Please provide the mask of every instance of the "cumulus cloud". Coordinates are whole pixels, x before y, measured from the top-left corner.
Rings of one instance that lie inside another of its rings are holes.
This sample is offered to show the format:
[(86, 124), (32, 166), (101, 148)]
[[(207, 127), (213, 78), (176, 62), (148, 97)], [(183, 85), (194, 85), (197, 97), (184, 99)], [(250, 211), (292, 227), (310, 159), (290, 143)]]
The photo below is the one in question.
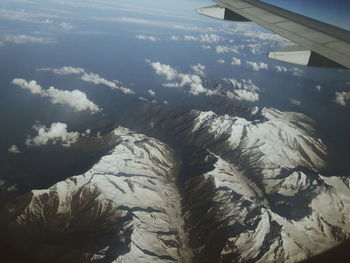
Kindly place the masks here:
[(142, 40), (146, 40), (154, 42), (157, 41), (161, 40), (160, 39), (156, 37), (152, 36), (140, 35), (136, 35), (135, 38)]
[(15, 35), (7, 36), (2, 40), (5, 42), (9, 42), (17, 44), (35, 43), (38, 44), (49, 44), (56, 43), (56, 41), (54, 39), (46, 37), (42, 37), (30, 36), (22, 34), (20, 35)]
[(255, 102), (259, 100), (259, 93), (260, 89), (254, 84), (252, 80), (248, 80), (244, 79), (240, 80), (240, 81), (233, 78), (225, 78), (224, 81), (232, 86), (234, 90), (232, 91), (227, 91), (227, 96), (232, 99), (235, 99), (241, 101)]
[(150, 89), (149, 88), (148, 92), (151, 96), (155, 96), (156, 92)]
[(304, 71), (298, 68), (295, 67), (288, 70), (293, 73), (291, 74), (295, 77), (302, 77), (304, 73)]
[(170, 37), (170, 40), (177, 41), (181, 40), (181, 38), (177, 36), (174, 35)]
[(274, 66), (274, 69), (278, 72), (287, 72), (288, 69), (286, 67), (282, 66)]
[(335, 95), (335, 102), (340, 105), (342, 106), (346, 106), (350, 100), (350, 92), (336, 92)]
[(200, 42), (213, 43), (215, 43), (221, 41), (222, 39), (221, 37), (215, 34), (203, 34), (205, 35), (200, 35)]
[(207, 45), (202, 45), (202, 49), (206, 50), (210, 50), (213, 48), (211, 46)]
[(239, 47), (235, 46), (230, 46), (218, 45), (220, 46), (216, 46), (215, 50), (217, 54), (228, 53), (235, 53), (239, 55), (240, 54)]
[(267, 70), (268, 70), (268, 66), (267, 64), (262, 62), (258, 62), (246, 61), (247, 65), (253, 69), (254, 71)]
[(59, 143), (63, 145), (61, 146), (68, 147), (72, 145), (70, 144), (76, 143), (79, 138), (80, 134), (77, 132), (68, 132), (66, 123), (57, 122), (51, 124), (50, 127), (38, 123), (33, 126), (33, 128), (38, 134), (34, 137), (28, 136), (25, 143), (28, 146), (41, 146), (49, 144), (55, 144)]
[(19, 148), (15, 145), (11, 145), (11, 146), (8, 150), (8, 152), (15, 154), (21, 153), (20, 152)]
[(315, 88), (317, 91), (321, 91), (322, 87), (321, 85), (316, 85)]
[(222, 59), (218, 59), (217, 62), (221, 64), (224, 64), (225, 62), (225, 60), (221, 58)]
[(24, 89), (28, 89), (32, 94), (45, 94), (45, 92), (39, 84), (34, 80), (32, 80), (28, 82), (26, 80), (19, 78), (14, 78), (11, 83), (15, 85), (19, 86)]
[(69, 31), (74, 29), (75, 27), (72, 25), (68, 23), (64, 22), (60, 23), (58, 25), (61, 30)]
[(154, 69), (156, 74), (165, 77), (169, 81), (174, 81), (167, 83), (163, 84), (164, 87), (177, 88), (181, 88), (186, 86), (190, 87), (189, 93), (193, 95), (198, 95), (204, 93), (210, 96), (210, 92), (208, 89), (204, 88), (202, 80), (200, 76), (195, 74), (188, 74), (180, 73), (169, 65), (163, 64), (159, 62), (153, 62), (149, 60), (146, 60), (152, 67)]
[(192, 65), (191, 67), (192, 71), (196, 74), (200, 76), (206, 77), (204, 76), (206, 75), (204, 71), (205, 71), (205, 66), (199, 63), (195, 65)]
[(258, 31), (253, 31), (246, 30), (242, 32), (244, 36), (254, 38), (260, 40), (267, 41), (271, 41), (289, 43), (287, 44), (291, 43), (290, 41), (285, 38), (284, 38), (279, 35), (274, 33)]
[(85, 70), (83, 68), (67, 66), (66, 66), (56, 69), (51, 70), (56, 74), (59, 75), (64, 75), (77, 74), (81, 74), (85, 72)]
[(197, 37), (190, 35), (185, 35), (184, 38), (185, 41), (196, 41), (199, 39)]
[(163, 76), (169, 81), (173, 80), (178, 77), (179, 73), (173, 68), (170, 65), (162, 64), (159, 62), (151, 62), (150, 60), (146, 60), (152, 67), (155, 71), (157, 75), (159, 75)]
[(234, 57), (232, 57), (232, 60), (231, 65), (238, 66), (242, 65), (241, 64), (241, 59)]
[(94, 20), (100, 21), (104, 21), (120, 23), (138, 24), (139, 25), (155, 27), (166, 28), (181, 30), (191, 31), (202, 32), (216, 32), (217, 30), (211, 27), (206, 27), (192, 26), (179, 24), (175, 24), (172, 22), (166, 22), (162, 20), (141, 19), (137, 18), (129, 17), (93, 17)]
[(45, 96), (49, 97), (51, 98), (51, 102), (55, 104), (63, 104), (68, 105), (78, 111), (81, 111), (88, 110), (94, 113), (100, 111), (99, 107), (87, 98), (86, 94), (76, 89), (72, 91), (64, 90), (60, 90), (53, 87), (50, 87), (46, 92)]
[(302, 105), (301, 104), (301, 101), (300, 101), (296, 99), (290, 99), (290, 101), (293, 105), (298, 106)]
[[(189, 35), (185, 35), (183, 38), (183, 40), (188, 41), (198, 41), (204, 43), (216, 43), (222, 40), (222, 39), (219, 35), (215, 34), (209, 34), (205, 33), (207, 34), (202, 34), (198, 36)], [(182, 38), (174, 37), (170, 39), (173, 40), (179, 40)]]
[(133, 93), (135, 92), (128, 88), (118, 86), (116, 81), (111, 81), (106, 79), (95, 73), (90, 73), (86, 72), (83, 68), (78, 67), (64, 66), (65, 67), (57, 68), (42, 68), (37, 70), (40, 71), (50, 71), (57, 75), (80, 75), (80, 79), (86, 82), (91, 83), (95, 85), (99, 85), (101, 84), (109, 87), (113, 89), (119, 90), (125, 94), (135, 94)]
[(99, 112), (101, 110), (98, 106), (88, 99), (85, 93), (80, 91), (76, 89), (72, 91), (64, 90), (59, 90), (51, 86), (48, 90), (45, 90), (34, 80), (28, 82), (23, 79), (17, 78), (12, 81), (12, 84), (16, 85), (24, 89), (29, 90), (32, 94), (36, 94), (42, 97), (46, 97), (51, 99), (49, 100), (54, 104), (61, 104), (68, 105), (73, 108), (77, 111), (83, 111), (87, 110), (93, 113)]

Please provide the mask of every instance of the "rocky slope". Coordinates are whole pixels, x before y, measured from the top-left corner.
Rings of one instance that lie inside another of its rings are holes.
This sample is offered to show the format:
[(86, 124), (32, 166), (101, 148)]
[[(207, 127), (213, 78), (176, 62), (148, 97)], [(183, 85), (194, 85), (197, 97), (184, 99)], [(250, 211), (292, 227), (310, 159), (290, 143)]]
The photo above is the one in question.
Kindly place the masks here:
[(4, 233), (12, 245), (34, 255), (35, 259), (41, 262), (177, 262), (186, 262), (191, 256), (186, 244), (187, 237), (184, 232), (184, 222), (181, 214), (180, 197), (175, 184), (177, 169), (177, 162), (174, 156), (173, 150), (160, 142), (140, 134), (135, 134), (124, 128), (119, 128), (113, 131), (116, 145), (108, 154), (104, 156), (87, 172), (58, 183), (46, 190), (35, 190), (15, 200), (4, 208), (1, 212), (1, 225)]
[[(335, 177), (325, 177), (317, 173), (325, 167), (326, 148), (320, 139), (316, 138), (312, 125), (312, 121), (303, 115), (295, 113), (283, 113), (274, 109), (262, 109), (259, 120), (249, 121), (243, 118), (233, 117), (227, 115), (219, 116), (212, 112), (191, 112), (197, 116), (185, 133), (191, 129), (191, 143), (204, 147), (207, 151), (204, 158), (202, 154), (195, 153), (193, 158), (205, 159), (212, 169), (185, 181), (184, 186), (189, 197), (187, 201), (187, 213), (190, 224), (190, 239), (195, 240), (191, 244), (196, 256), (195, 262), (296, 262), (321, 252), (347, 239), (350, 234), (350, 190), (347, 178)], [(199, 232), (207, 231), (206, 238), (197, 238)], [(214, 246), (207, 238), (216, 240)]]
[(350, 220), (348, 211), (350, 207), (348, 178), (333, 176), (322, 176), (321, 172), (326, 169), (327, 148), (317, 136), (313, 121), (302, 114), (265, 108), (258, 110), (254, 109), (245, 116), (218, 115), (213, 112), (190, 111), (174, 114), (156, 106), (145, 105), (141, 111), (145, 114), (138, 124), (146, 133), (165, 138), (173, 138), (182, 149), (183, 167), (181, 174), (181, 185), (184, 198), (185, 219), (190, 235), (190, 246), (194, 253), (194, 262), (297, 262), (330, 248), (350, 237)]
[(313, 121), (302, 114), (283, 112), (273, 109), (253, 109), (239, 115), (218, 115), (213, 112), (189, 111), (178, 112), (153, 104), (144, 103), (135, 112), (131, 112), (122, 123), (138, 131), (139, 133), (120, 127), (112, 131), (110, 138), (110, 151), (86, 172), (58, 183), (46, 190), (34, 190), (15, 199), (0, 211), (1, 234), (10, 244), (44, 262), (233, 262), (297, 262), (335, 246), (350, 237), (350, 179), (345, 177), (322, 175), (326, 167), (327, 148), (317, 136)]

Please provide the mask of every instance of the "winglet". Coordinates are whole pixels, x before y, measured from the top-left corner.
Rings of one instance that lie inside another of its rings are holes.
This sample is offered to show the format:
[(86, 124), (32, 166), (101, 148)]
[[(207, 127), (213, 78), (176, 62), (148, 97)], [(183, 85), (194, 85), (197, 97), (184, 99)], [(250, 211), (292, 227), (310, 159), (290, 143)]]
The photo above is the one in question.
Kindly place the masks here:
[(278, 51), (269, 52), (268, 57), (272, 59), (293, 64), (308, 66), (320, 67), (331, 68), (345, 68), (345, 67), (329, 59), (303, 47), (298, 45), (290, 46)]
[(238, 14), (233, 12), (230, 10), (226, 8), (221, 7), (217, 5), (212, 5), (214, 6), (202, 7), (204, 8), (199, 8), (196, 10), (198, 14), (200, 14), (213, 18), (223, 20), (244, 22), (251, 21), (246, 18)]

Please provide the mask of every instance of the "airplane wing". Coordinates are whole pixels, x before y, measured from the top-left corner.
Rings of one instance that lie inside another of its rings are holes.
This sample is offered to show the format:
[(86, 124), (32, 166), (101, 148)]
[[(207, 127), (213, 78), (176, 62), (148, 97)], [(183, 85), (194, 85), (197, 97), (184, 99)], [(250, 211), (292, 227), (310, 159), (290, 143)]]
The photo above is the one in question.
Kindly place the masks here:
[(269, 58), (300, 65), (325, 67), (344, 68), (350, 68), (350, 31), (310, 18), (295, 13), (263, 2), (258, 0), (213, 0), (217, 5), (197, 9), (198, 13), (215, 18), (233, 21), (252, 21), (296, 43), (298, 45), (269, 53)]

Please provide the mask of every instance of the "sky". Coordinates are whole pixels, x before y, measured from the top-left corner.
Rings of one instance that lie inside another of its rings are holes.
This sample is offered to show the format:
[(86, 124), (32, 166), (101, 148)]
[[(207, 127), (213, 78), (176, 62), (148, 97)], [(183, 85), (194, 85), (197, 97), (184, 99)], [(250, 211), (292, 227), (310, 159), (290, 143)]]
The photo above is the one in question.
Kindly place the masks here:
[[(350, 160), (348, 135), (350, 131), (348, 120), (350, 109), (350, 73), (344, 70), (306, 68), (267, 59), (267, 53), (292, 44), (290, 42), (252, 23), (237, 23), (215, 20), (196, 14), (195, 8), (211, 5), (212, 1), (190, 0), (172, 1), (168, 0), (130, 1), (93, 0), (79, 1), (57, 0), (1, 0), (0, 5), (0, 99), (0, 159), (3, 166), (11, 167), (11, 163), (33, 151), (38, 152), (47, 150), (49, 146), (60, 145), (65, 150), (70, 149), (79, 138), (86, 138), (97, 126), (118, 109), (122, 109), (129, 99), (144, 100), (177, 109), (194, 109), (207, 110), (217, 99), (223, 97), (235, 103), (248, 107), (272, 107), (285, 111), (301, 112), (315, 120), (319, 131), (329, 147), (335, 150), (338, 162), (343, 164)], [(302, 11), (301, 1), (277, 1), (283, 3), (294, 3)], [(10, 180), (10, 173), (0, 180)]]
[(265, 2), (281, 7), (318, 20), (338, 26), (348, 30), (350, 30), (350, 20), (348, 16), (350, 9), (350, 2), (346, 0), (337, 0), (333, 1), (325, 0), (271, 0), (265, 0)]

